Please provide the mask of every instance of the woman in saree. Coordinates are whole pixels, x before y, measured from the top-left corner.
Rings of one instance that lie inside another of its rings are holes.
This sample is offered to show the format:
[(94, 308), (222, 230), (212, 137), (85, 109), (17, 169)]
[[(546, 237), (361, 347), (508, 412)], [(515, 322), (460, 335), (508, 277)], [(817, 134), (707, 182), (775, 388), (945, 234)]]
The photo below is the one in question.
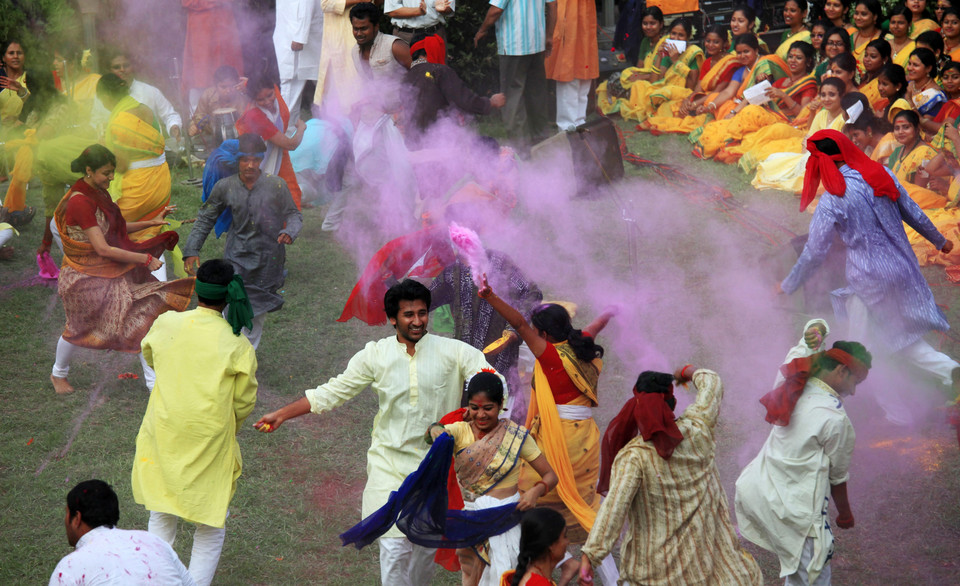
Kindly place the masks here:
[[(110, 113), (105, 133), (105, 144), (117, 157), (116, 177), (111, 186), (111, 193), (126, 221), (141, 222), (155, 219), (161, 215), (170, 202), (171, 186), (171, 177), (164, 150), (164, 139), (159, 125), (150, 108), (130, 96), (128, 83), (115, 74), (110, 73), (102, 76), (97, 85), (97, 96)], [(162, 224), (157, 224), (136, 233), (134, 240), (145, 240), (156, 236), (161, 232)], [(160, 280), (166, 280), (166, 270), (161, 268), (155, 276)]]
[[(689, 41), (692, 33), (692, 25), (687, 18), (677, 18), (669, 27), (668, 39), (688, 43), (682, 55), (672, 43), (665, 43), (660, 51), (672, 63), (662, 71), (662, 78), (652, 81), (632, 81), (626, 70), (621, 78), (621, 86), (625, 89), (629, 89), (629, 100), (619, 99), (619, 111), (622, 118), (642, 121), (654, 114), (661, 104), (672, 99), (682, 99), (692, 92), (699, 77), (699, 70), (704, 60), (703, 50)], [(605, 83), (598, 90), (598, 100), (601, 104), (606, 100)], [(609, 113), (603, 108), (605, 114)]]
[[(468, 380), (466, 393), (467, 405), (466, 420), (446, 425), (432, 425), (428, 431), (434, 439), (444, 432), (454, 437), (454, 465), (467, 510), (485, 509), (516, 503), (518, 511), (526, 511), (536, 506), (538, 499), (557, 486), (557, 477), (526, 428), (500, 416), (503, 406), (505, 390), (502, 377), (492, 370), (478, 372)], [(457, 550), (462, 572), (463, 586), (498, 586), (502, 573), (516, 566), (520, 540), (520, 526), (515, 526), (505, 533), (491, 538), (481, 547)], [(542, 480), (521, 495), (517, 488), (521, 462), (525, 462), (540, 474)]]
[(567, 536), (566, 525), (564, 517), (551, 508), (538, 507), (526, 514), (521, 522), (520, 553), (516, 568), (504, 573), (498, 586), (557, 586), (551, 578), (554, 569), (564, 558), (570, 541)]
[[(584, 330), (574, 329), (567, 309), (557, 304), (545, 304), (533, 310), (529, 324), (522, 314), (498, 297), (491, 289), (484, 276), (483, 285), (478, 293), (512, 326), (536, 358), (533, 387), (527, 415), (527, 427), (559, 478), (558, 488), (539, 499), (541, 505), (556, 508), (563, 513), (571, 533), (571, 541), (583, 544), (602, 501), (596, 491), (599, 466), (600, 433), (590, 411), (598, 405), (597, 385), (602, 366), (603, 349), (593, 339), (606, 325), (615, 312), (606, 310)], [(522, 465), (519, 484), (521, 492), (530, 489), (542, 478), (531, 467)], [(578, 564), (569, 560), (564, 566), (565, 576), (576, 571)]]
[(632, 70), (631, 77), (635, 80), (654, 80), (656, 75), (660, 70), (664, 57), (660, 52), (666, 39), (664, 32), (665, 23), (663, 14), (660, 8), (656, 6), (648, 6), (641, 12), (641, 29), (643, 38), (640, 44), (638, 56), (634, 66), (627, 70)]
[(815, 52), (812, 45), (803, 41), (796, 41), (787, 54), (787, 76), (775, 81), (765, 94), (771, 100), (762, 105), (752, 105), (745, 101), (736, 106), (726, 118), (707, 123), (695, 141), (694, 154), (701, 158), (709, 158), (724, 153), (716, 159), (727, 164), (735, 163), (742, 153), (737, 153), (736, 145), (748, 135), (775, 124), (792, 121), (817, 94), (817, 85), (812, 74)]
[(884, 65), (891, 59), (891, 48), (888, 41), (879, 38), (869, 43), (864, 54), (863, 64), (864, 70), (861, 75), (859, 91), (866, 95), (871, 104), (873, 110), (882, 99), (878, 89), (878, 76)]
[(942, 125), (945, 122), (954, 120), (960, 115), (960, 62), (956, 61), (950, 61), (940, 69), (940, 85), (947, 99), (946, 103), (942, 105), (934, 120)]
[[(97, 144), (87, 147), (71, 165), (72, 171), (84, 174), (70, 189), (56, 208), (55, 219), (64, 247), (64, 258), (58, 282), (58, 292), (63, 302), (67, 322), (57, 345), (51, 381), (58, 395), (75, 391), (67, 380), (72, 356), (78, 347), (139, 353), (141, 341), (158, 315), (169, 310), (182, 311), (189, 305), (193, 288), (193, 278), (160, 283), (149, 274), (162, 266), (161, 256), (164, 249), (171, 250), (179, 238), (175, 231), (165, 232), (153, 238), (133, 241), (131, 234), (162, 225), (171, 208), (164, 208), (156, 217), (142, 221), (127, 221), (108, 193), (117, 163), (116, 156), (106, 148)], [(152, 373), (146, 366), (144, 374), (150, 388)]]
[(927, 188), (932, 176), (925, 167), (932, 162), (938, 153), (931, 145), (923, 141), (920, 129), (921, 119), (917, 112), (910, 110), (903, 110), (896, 114), (893, 123), (893, 133), (899, 144), (890, 156), (886, 165), (892, 170), (913, 200), (923, 209), (942, 208), (947, 202), (946, 198)]
[[(759, 163), (752, 185), (758, 189), (775, 189), (792, 193), (798, 193), (802, 191), (806, 162), (810, 154), (804, 149), (799, 152), (783, 152), (770, 154)], [(806, 135), (807, 138), (822, 129), (842, 130), (845, 121), (841, 99), (846, 87), (844, 82), (835, 77), (827, 77), (821, 84), (819, 96), (821, 109), (814, 118)], [(806, 138), (802, 138), (797, 141), (802, 145), (806, 145)]]
[(850, 52), (850, 37), (846, 30), (838, 28), (832, 28), (826, 32), (821, 51), (823, 55), (824, 59), (814, 70), (814, 74), (818, 84), (826, 73), (832, 59), (840, 54)]
[(889, 16), (888, 27), (889, 33), (885, 36), (891, 47), (891, 60), (902, 67), (906, 66), (909, 56), (916, 47), (914, 39), (910, 36), (910, 32), (912, 19), (912, 13), (904, 4), (893, 8)]
[[(661, 133), (688, 133), (706, 121), (706, 114), (697, 114), (697, 109), (706, 99), (709, 92), (721, 90), (728, 83), (739, 66), (735, 54), (731, 54), (726, 51), (726, 32), (723, 27), (716, 25), (706, 30), (703, 41), (706, 58), (701, 65), (696, 83), (691, 93), (680, 99), (670, 99), (659, 104), (656, 114), (638, 125), (638, 129)], [(650, 97), (658, 102), (667, 95), (666, 88), (660, 88)]]
[[(750, 34), (757, 35), (756, 28), (758, 21), (755, 9), (747, 4), (743, 4), (735, 6), (730, 19), (728, 35), (728, 43), (733, 51), (734, 39), (739, 36), (746, 34)], [(759, 44), (764, 53), (769, 53), (768, 46), (758, 37)]]
[(944, 10), (943, 19), (941, 25), (941, 31), (944, 41), (944, 54), (949, 60), (956, 61), (960, 61), (960, 10), (953, 8), (948, 8)]
[(928, 9), (928, 4), (927, 0), (905, 0), (904, 5), (912, 12), (912, 21), (911, 34), (914, 38), (923, 33), (929, 31), (936, 31), (940, 26), (937, 21), (931, 18), (932, 14)]
[(850, 33), (855, 30), (847, 20), (850, 8), (851, 0), (827, 0), (823, 5), (823, 13), (825, 18), (835, 27), (846, 30)]
[(940, 23), (944, 10), (953, 6), (951, 0), (939, 0), (935, 2), (934, 12), (935, 20)]
[(698, 108), (698, 113), (706, 113), (711, 114), (718, 120), (725, 118), (737, 105), (743, 101), (743, 92), (757, 83), (764, 81), (772, 82), (787, 75), (787, 64), (776, 55), (760, 55), (760, 47), (756, 36), (752, 34), (745, 34), (735, 39), (735, 50), (740, 67), (733, 75), (730, 82), (723, 90), (707, 96), (706, 101)]
[(937, 60), (933, 52), (925, 48), (918, 48), (911, 54), (906, 70), (908, 85), (906, 95), (907, 100), (920, 116), (920, 124), (922, 130), (932, 136), (939, 131), (941, 124), (936, 121), (936, 117), (941, 107), (948, 100), (936, 80), (938, 69)]
[(862, 65), (863, 55), (869, 42), (875, 39), (883, 38), (880, 24), (884, 19), (882, 8), (878, 0), (858, 0), (855, 6), (853, 19), (857, 30), (852, 37), (851, 50), (858, 63)]
[(27, 77), (25, 66), (24, 50), (21, 43), (17, 40), (8, 40), (0, 43), (0, 103), (11, 102), (17, 106), (10, 106), (10, 109), (22, 108), (23, 102), (29, 97), (30, 93), (27, 87)]
[(863, 112), (854, 122), (846, 124), (843, 131), (849, 136), (852, 142), (873, 160), (882, 163), (886, 158), (881, 159), (877, 156), (878, 147), (884, 135), (880, 123), (880, 119), (874, 116), (872, 112)]
[(784, 4), (782, 13), (784, 24), (788, 28), (783, 33), (779, 44), (776, 53), (780, 58), (786, 61), (790, 49), (794, 43), (799, 41), (810, 42), (811, 38), (810, 31), (806, 28), (805, 24), (808, 8), (807, 0), (787, 0)]

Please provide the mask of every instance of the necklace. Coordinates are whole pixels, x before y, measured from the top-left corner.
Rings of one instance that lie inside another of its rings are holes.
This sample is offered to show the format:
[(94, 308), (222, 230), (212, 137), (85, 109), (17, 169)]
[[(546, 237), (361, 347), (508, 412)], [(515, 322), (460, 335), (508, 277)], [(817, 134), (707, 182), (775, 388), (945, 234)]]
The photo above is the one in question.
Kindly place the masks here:
[(420, 57), (416, 59), (411, 63), (411, 67), (417, 65), (427, 63), (428, 61), (425, 57)]

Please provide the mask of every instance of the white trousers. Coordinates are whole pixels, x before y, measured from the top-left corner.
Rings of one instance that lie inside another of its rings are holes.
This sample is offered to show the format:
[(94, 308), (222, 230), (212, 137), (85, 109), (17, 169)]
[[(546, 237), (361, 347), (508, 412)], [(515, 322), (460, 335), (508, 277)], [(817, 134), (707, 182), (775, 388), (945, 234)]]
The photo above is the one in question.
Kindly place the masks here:
[(54, 242), (63, 254), (63, 250), (62, 239), (58, 231), (56, 224), (55, 219), (50, 219), (50, 227), (52, 234)]
[[(501, 534), (488, 539), (488, 556), (490, 560), (490, 565), (486, 567), (480, 562), (482, 569), (479, 586), (499, 586), (502, 573), (516, 567), (521, 533), (519, 524)], [(479, 497), (473, 502), (467, 502), (463, 507), (467, 510), (479, 510), (493, 508), (519, 502), (520, 496), (519, 493), (502, 499), (484, 495)]]
[(144, 377), (144, 382), (149, 393), (152, 392), (155, 384), (156, 374), (153, 368), (148, 365), (142, 353), (139, 353), (139, 357), (143, 371)]
[(295, 128), (296, 123), (300, 117), (301, 102), (303, 93), (307, 80), (291, 79), (282, 79), (280, 86), (281, 95), (289, 110), (290, 117), (289, 118), (288, 128)]
[[(65, 378), (69, 375), (71, 361), (74, 354), (79, 347), (67, 341), (61, 336), (58, 341), (57, 346), (55, 362), (51, 372), (54, 377)], [(154, 386), (156, 377), (155, 372), (146, 362), (141, 352), (138, 356), (143, 369), (144, 377), (144, 382), (148, 391), (152, 391)]]
[(4, 246), (9, 240), (13, 237), (14, 233), (12, 228), (7, 228), (9, 229), (0, 230), (0, 247)]
[[(198, 586), (209, 586), (214, 577), (222, 550), (225, 536), (225, 528), (216, 528), (198, 523), (194, 534), (194, 538), (188, 570)], [(179, 517), (170, 514), (150, 511), (148, 526), (148, 531), (160, 537), (172, 546), (175, 539)]]
[(435, 570), (433, 559), (436, 549), (427, 548), (414, 544), (405, 538), (384, 538), (378, 540), (380, 551), (381, 585), (386, 586), (420, 586), (430, 584)]
[(571, 131), (585, 122), (591, 80), (575, 80), (568, 82), (556, 82), (556, 96), (557, 114), (556, 123), (561, 131)]
[(831, 568), (828, 560), (822, 568), (820, 573), (814, 581), (810, 582), (806, 568), (812, 560), (814, 547), (814, 540), (810, 537), (806, 537), (800, 559), (798, 570), (794, 574), (788, 575), (785, 579), (784, 586), (829, 586), (831, 583)]

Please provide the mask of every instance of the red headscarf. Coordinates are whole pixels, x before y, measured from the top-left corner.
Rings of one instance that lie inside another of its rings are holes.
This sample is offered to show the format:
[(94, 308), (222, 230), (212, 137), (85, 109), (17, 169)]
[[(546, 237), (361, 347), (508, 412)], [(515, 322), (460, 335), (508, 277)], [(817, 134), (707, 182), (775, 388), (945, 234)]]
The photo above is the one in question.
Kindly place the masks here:
[(671, 385), (669, 394), (654, 392), (642, 392), (634, 388), (634, 397), (627, 401), (619, 413), (610, 423), (604, 435), (601, 447), (601, 463), (597, 489), (598, 493), (604, 494), (608, 493), (612, 462), (621, 449), (639, 433), (645, 441), (652, 441), (659, 455), (665, 459), (670, 459), (675, 448), (684, 438), (676, 423), (674, 413), (667, 403), (667, 399), (673, 399), (673, 389)]
[(423, 39), (413, 44), (410, 48), (411, 56), (418, 51), (422, 49), (426, 52), (426, 58), (429, 63), (440, 64), (445, 64), (445, 42), (441, 36), (434, 34)]
[[(835, 162), (843, 162), (861, 174), (864, 180), (873, 188), (875, 197), (887, 196), (895, 202), (900, 195), (896, 184), (883, 165), (870, 159), (865, 153), (844, 135), (837, 131), (828, 129), (818, 131), (807, 140), (807, 149), (811, 155), (807, 161), (800, 207), (801, 212), (812, 202), (815, 197), (821, 181), (828, 192), (842, 198), (846, 190), (845, 180)], [(841, 151), (839, 155), (826, 155), (819, 150), (814, 142), (823, 139), (831, 139)]]
[(832, 358), (849, 368), (860, 381), (866, 378), (869, 369), (858, 359), (840, 348), (834, 348), (810, 356), (797, 358), (781, 367), (781, 372), (785, 378), (784, 382), (774, 390), (763, 396), (760, 401), (767, 410), (766, 421), (774, 425), (785, 426), (789, 425), (791, 416), (818, 359), (824, 356)]

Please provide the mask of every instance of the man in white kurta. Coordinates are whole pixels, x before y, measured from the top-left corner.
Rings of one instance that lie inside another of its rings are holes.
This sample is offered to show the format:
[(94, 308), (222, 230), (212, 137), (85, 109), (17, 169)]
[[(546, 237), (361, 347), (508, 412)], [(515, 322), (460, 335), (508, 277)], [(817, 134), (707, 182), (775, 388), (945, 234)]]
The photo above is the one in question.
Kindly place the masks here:
[(116, 525), (119, 519), (119, 504), (116, 494), (106, 482), (94, 479), (79, 483), (68, 493), (65, 526), (67, 542), (76, 549), (60, 560), (50, 577), (49, 586), (75, 586), (79, 585), (124, 586), (132, 584), (149, 584), (159, 586), (195, 586), (195, 582), (170, 545), (156, 535), (143, 531), (118, 529)]
[(307, 81), (317, 80), (321, 51), (321, 43), (323, 32), (323, 12), (320, 0), (276, 0), (276, 23), (273, 38), (278, 65), (281, 94), (290, 111), (290, 125), (295, 125), (300, 118), (301, 99)]
[[(137, 439), (132, 481), (133, 498), (150, 512), (149, 530), (173, 545), (178, 518), (197, 524), (189, 570), (200, 586), (210, 585), (217, 567), (225, 535), (225, 523), (229, 506), (242, 470), (242, 460), (236, 433), (255, 406), (257, 390), (255, 350), (248, 340), (221, 315), (226, 303), (222, 295), (209, 300), (205, 283), (226, 287), (234, 275), (233, 266), (218, 258), (204, 263), (198, 272), (197, 293), (200, 305), (192, 311), (165, 313), (158, 317), (141, 343), (144, 359), (156, 372), (156, 380)], [(210, 278), (213, 269), (224, 277)]]
[[(310, 412), (321, 414), (332, 410), (370, 386), (378, 396), (379, 408), (373, 422), (372, 441), (367, 454), (367, 479), (362, 498), (362, 516), (366, 517), (385, 504), (390, 493), (398, 489), (406, 476), (417, 469), (429, 449), (422, 432), (447, 413), (459, 407), (466, 378), (484, 368), (489, 368), (483, 353), (463, 342), (426, 333), (430, 298), (430, 290), (415, 281), (406, 280), (391, 287), (385, 297), (388, 317), (397, 330), (397, 335), (370, 342), (350, 360), (345, 371), (325, 384), (306, 391), (306, 397), (260, 419), (256, 425), (261, 431), (273, 431), (286, 420)], [(393, 586), (429, 584), (434, 566), (432, 559), (434, 550), (414, 545), (394, 526), (379, 540), (382, 584)], [(399, 297), (399, 309), (391, 316), (391, 295), (395, 301)]]
[(348, 12), (351, 7), (363, 0), (319, 0), (324, 14), (322, 44), (314, 102), (323, 112), (325, 118), (329, 116), (348, 115), (351, 107), (358, 95), (359, 76), (349, 51), (356, 45)]
[(830, 584), (829, 560), (833, 552), (834, 539), (829, 516), (830, 497), (834, 496), (840, 515), (836, 525), (846, 528), (853, 526), (853, 518), (846, 500), (846, 487), (855, 440), (855, 431), (845, 412), (841, 395), (852, 395), (857, 383), (839, 379), (835, 370), (831, 372), (816, 371), (807, 381), (789, 419), (789, 425), (774, 425), (759, 455), (744, 469), (736, 483), (735, 505), (740, 534), (752, 542), (777, 554), (781, 564), (781, 577), (787, 577), (786, 584)]

